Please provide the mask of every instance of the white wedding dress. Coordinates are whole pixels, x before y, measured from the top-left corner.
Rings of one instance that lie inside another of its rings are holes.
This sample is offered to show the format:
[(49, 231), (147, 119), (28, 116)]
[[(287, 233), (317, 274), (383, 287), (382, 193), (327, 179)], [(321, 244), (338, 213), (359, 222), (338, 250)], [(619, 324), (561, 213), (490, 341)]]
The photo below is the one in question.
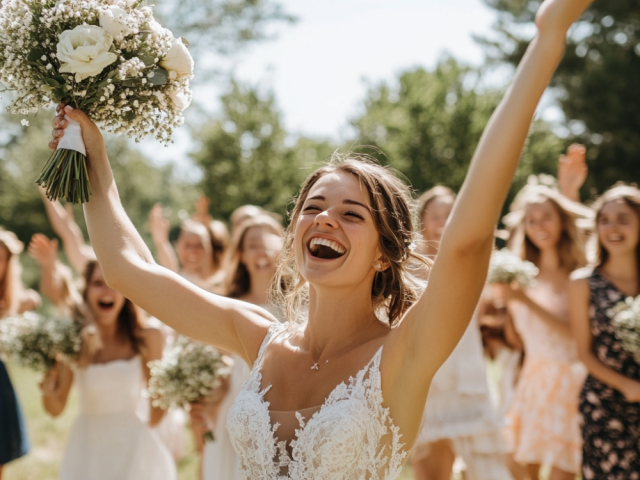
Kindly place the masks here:
[(388, 410), (383, 407), (380, 372), (381, 347), (368, 364), (348, 381), (335, 387), (322, 406), (299, 412), (277, 412), (277, 419), (296, 418), (298, 429), (273, 421), (273, 415), (263, 397), (270, 387), (261, 388), (261, 371), (263, 355), (271, 337), (287, 329), (287, 325), (273, 324), (266, 335), (251, 374), (228, 414), (227, 425), (231, 441), (240, 459), (241, 478), (247, 480), (395, 480), (400, 474), (406, 453), (400, 441), (399, 429), (393, 423)]
[(71, 430), (60, 470), (60, 480), (176, 480), (176, 467), (170, 453), (160, 440), (156, 433), (140, 420), (136, 413), (144, 383), (142, 361), (140, 355), (128, 360), (118, 360), (102, 364), (94, 364), (75, 370), (75, 379), (79, 394), (80, 412)]

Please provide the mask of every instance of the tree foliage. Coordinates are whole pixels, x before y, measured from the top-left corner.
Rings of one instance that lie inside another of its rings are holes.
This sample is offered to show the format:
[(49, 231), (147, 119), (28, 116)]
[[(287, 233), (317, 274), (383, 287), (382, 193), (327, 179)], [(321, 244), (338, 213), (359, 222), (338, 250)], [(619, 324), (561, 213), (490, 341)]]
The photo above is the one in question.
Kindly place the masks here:
[[(566, 123), (572, 133), (569, 140), (587, 144), (590, 173), (586, 187), (601, 192), (617, 181), (637, 182), (640, 177), (640, 92), (637, 85), (640, 74), (640, 11), (637, 0), (597, 0), (570, 32), (566, 53), (552, 82), (558, 93), (559, 103), (566, 117)], [(523, 55), (529, 40), (539, 2), (530, 0), (484, 0), (492, 7), (500, 12), (500, 20), (496, 26), (499, 36), (495, 42), (484, 41), (493, 58), (516, 65)]]
[[(359, 134), (358, 141), (380, 150), (384, 154), (376, 154), (383, 163), (389, 163), (403, 173), (417, 191), (421, 192), (438, 184), (442, 184), (457, 190), (463, 183), (470, 161), (489, 118), (502, 96), (502, 92), (478, 88), (479, 72), (463, 65), (451, 58), (443, 58), (432, 71), (417, 68), (400, 74), (396, 87), (383, 83), (370, 89), (365, 104), (365, 113), (353, 122)], [(561, 142), (544, 122), (536, 121), (532, 127), (513, 186), (513, 192), (521, 188), (530, 174), (547, 173), (555, 174), (557, 159), (562, 147)]]
[(213, 51), (225, 54), (233, 53), (249, 43), (264, 40), (270, 37), (270, 27), (278, 23), (289, 23), (295, 20), (293, 16), (285, 12), (281, 4), (273, 0), (162, 0), (158, 6), (158, 15), (165, 25), (177, 35), (186, 36), (191, 41), (191, 49), (197, 53), (209, 53)]
[[(17, 117), (6, 114), (1, 119), (5, 127), (0, 138), (0, 225), (9, 230), (14, 231), (23, 242), (28, 243), (34, 233), (43, 233), (50, 237), (54, 235), (47, 218), (35, 181), (44, 163), (50, 154), (47, 144), (50, 137), (52, 112), (42, 111), (39, 115), (31, 119), (29, 127), (22, 127)], [(146, 228), (148, 214), (154, 203), (160, 202), (171, 206), (175, 218), (181, 208), (188, 209), (199, 194), (196, 187), (176, 179), (171, 165), (156, 166), (138, 150), (131, 147), (126, 138), (109, 134), (106, 138), (107, 150), (122, 201), (126, 211), (147, 242), (151, 243)], [(84, 222), (81, 207), (75, 206), (75, 219), (84, 229)]]
[(204, 173), (200, 186), (210, 200), (210, 213), (216, 218), (227, 218), (234, 209), (245, 204), (254, 204), (284, 215), (286, 207), (315, 163), (326, 158), (331, 151), (329, 143), (302, 137), (293, 142), (287, 137), (272, 93), (264, 93), (257, 88), (232, 81), (230, 89), (221, 99), (222, 113), (193, 134), (201, 145), (191, 156)]

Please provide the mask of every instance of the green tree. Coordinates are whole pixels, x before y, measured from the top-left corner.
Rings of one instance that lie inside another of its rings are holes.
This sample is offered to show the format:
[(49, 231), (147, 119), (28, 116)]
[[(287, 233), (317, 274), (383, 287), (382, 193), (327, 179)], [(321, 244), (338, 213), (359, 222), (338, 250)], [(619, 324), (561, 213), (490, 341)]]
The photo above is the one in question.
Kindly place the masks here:
[(172, 30), (174, 34), (188, 37), (191, 42), (191, 48), (194, 52), (204, 54), (213, 51), (225, 54), (233, 53), (250, 43), (264, 40), (272, 37), (272, 27), (279, 23), (291, 23), (296, 19), (286, 12), (280, 3), (272, 0), (164, 0), (159, 2), (157, 14), (164, 25)]
[[(0, 141), (0, 225), (9, 230), (14, 231), (26, 245), (34, 233), (41, 232), (50, 237), (54, 235), (47, 219), (35, 181), (44, 163), (50, 154), (47, 143), (51, 130), (52, 112), (42, 111), (39, 115), (31, 119), (29, 127), (21, 127), (18, 117), (5, 114), (1, 119), (4, 127)], [(137, 149), (132, 147), (126, 138), (113, 135), (106, 135), (107, 149), (123, 204), (128, 214), (150, 246), (151, 240), (146, 228), (148, 214), (154, 203), (160, 202), (172, 207), (172, 217), (177, 222), (178, 210), (190, 208), (199, 191), (195, 186), (175, 179), (172, 165), (157, 167)], [(35, 282), (37, 273), (29, 259), (25, 258), (28, 281)], [(75, 218), (84, 230), (84, 221), (81, 206), (74, 206)]]
[(333, 147), (327, 142), (301, 137), (292, 142), (283, 128), (280, 115), (271, 92), (261, 92), (257, 87), (247, 86), (232, 80), (229, 91), (222, 96), (222, 113), (194, 133), (195, 140), (200, 143), (200, 148), (191, 155), (195, 163), (201, 167), (203, 176), (200, 186), (210, 200), (211, 214), (217, 218), (227, 218), (234, 209), (245, 204), (254, 204), (283, 215), (290, 198), (297, 193), (301, 183), (310, 172), (311, 167), (320, 160), (326, 159)]
[[(570, 32), (566, 53), (552, 82), (571, 133), (566, 142), (578, 141), (587, 144), (590, 174), (585, 188), (601, 192), (617, 181), (637, 182), (640, 178), (640, 90), (637, 85), (640, 74), (640, 10), (636, 0), (597, 0)], [(533, 30), (533, 23), (539, 2), (531, 0), (485, 0), (488, 5), (500, 12), (500, 19), (496, 26), (498, 38), (492, 41), (482, 40), (493, 58), (516, 65), (523, 55)]]
[[(457, 190), (462, 184), (470, 161), (489, 118), (502, 96), (502, 92), (478, 88), (480, 72), (462, 65), (452, 58), (443, 58), (432, 71), (417, 68), (400, 74), (396, 86), (383, 83), (370, 89), (365, 104), (365, 113), (352, 122), (358, 133), (359, 143), (373, 146), (382, 153), (374, 154), (384, 163), (389, 163), (403, 173), (417, 191), (421, 192), (438, 184), (443, 184)], [(536, 121), (533, 125), (514, 183), (512, 193), (521, 188), (530, 174), (547, 173), (555, 174), (556, 164), (562, 145), (544, 122)]]

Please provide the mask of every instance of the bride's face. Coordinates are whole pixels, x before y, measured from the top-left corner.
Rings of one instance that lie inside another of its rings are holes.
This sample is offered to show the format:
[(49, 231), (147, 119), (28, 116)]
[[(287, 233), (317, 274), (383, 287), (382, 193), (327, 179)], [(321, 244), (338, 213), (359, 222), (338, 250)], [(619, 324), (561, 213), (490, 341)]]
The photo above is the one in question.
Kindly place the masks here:
[(119, 292), (109, 287), (105, 281), (101, 269), (97, 266), (88, 282), (86, 296), (86, 301), (97, 323), (104, 326), (110, 325), (116, 322), (119, 314), (123, 307), (125, 302), (125, 297)]
[(375, 272), (372, 265), (380, 258), (379, 237), (371, 211), (369, 193), (361, 182), (353, 175), (342, 172), (335, 172), (323, 176), (311, 188), (304, 202), (295, 227), (295, 254), (297, 267), (302, 276), (313, 286), (338, 287), (351, 287), (357, 285), (367, 279), (372, 283)]

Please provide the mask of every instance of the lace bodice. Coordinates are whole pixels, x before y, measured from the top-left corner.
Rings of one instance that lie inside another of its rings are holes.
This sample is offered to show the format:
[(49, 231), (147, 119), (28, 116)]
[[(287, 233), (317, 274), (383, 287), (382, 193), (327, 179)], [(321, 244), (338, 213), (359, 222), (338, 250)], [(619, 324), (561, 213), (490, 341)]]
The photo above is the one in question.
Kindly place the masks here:
[(137, 355), (127, 360), (117, 360), (102, 364), (91, 364), (86, 367), (76, 369), (76, 378), (79, 395), (80, 413), (84, 415), (98, 415), (118, 413), (130, 413), (135, 414), (139, 405), (144, 384), (144, 379), (141, 358)]
[(398, 427), (394, 425), (387, 408), (383, 407), (380, 372), (381, 347), (366, 366), (347, 382), (343, 382), (333, 390), (320, 409), (307, 421), (298, 413), (300, 426), (289, 446), (292, 453), (288, 454), (286, 441), (276, 441), (278, 423), (272, 426), (268, 402), (264, 401), (264, 396), (271, 386), (261, 390), (261, 370), (264, 351), (272, 336), (286, 329), (286, 325), (273, 324), (267, 333), (250, 376), (230, 410), (227, 419), (227, 426), (233, 446), (241, 460), (241, 478), (249, 480), (394, 480), (399, 476), (406, 453), (403, 451)]

